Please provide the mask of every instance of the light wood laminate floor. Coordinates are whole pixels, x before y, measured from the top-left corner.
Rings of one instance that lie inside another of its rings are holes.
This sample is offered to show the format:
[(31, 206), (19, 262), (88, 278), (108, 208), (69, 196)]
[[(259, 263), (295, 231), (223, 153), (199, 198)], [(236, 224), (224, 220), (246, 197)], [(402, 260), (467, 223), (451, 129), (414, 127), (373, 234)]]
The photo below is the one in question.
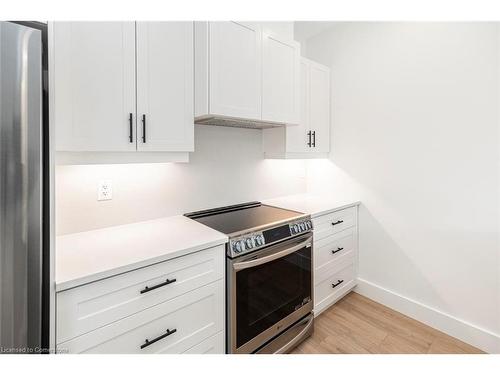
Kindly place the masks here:
[(396, 354), (454, 353), (458, 354), (475, 353), (484, 353), (478, 349), (443, 333), (356, 293), (351, 292), (333, 306), (322, 313), (315, 321), (315, 330), (312, 336), (295, 348), (292, 354), (315, 354), (326, 353), (359, 354), (377, 353)]

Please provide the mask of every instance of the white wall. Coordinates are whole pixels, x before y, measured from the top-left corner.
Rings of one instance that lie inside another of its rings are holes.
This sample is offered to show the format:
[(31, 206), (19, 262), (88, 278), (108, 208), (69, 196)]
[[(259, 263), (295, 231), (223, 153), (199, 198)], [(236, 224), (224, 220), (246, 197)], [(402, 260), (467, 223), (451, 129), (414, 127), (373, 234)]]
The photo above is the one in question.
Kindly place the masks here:
[[(178, 214), (201, 209), (233, 204), (283, 195), (306, 192), (305, 165), (303, 161), (283, 160), (264, 160), (262, 150), (262, 131), (256, 130), (202, 126), (195, 126), (195, 152), (190, 154), (190, 163), (98, 165), (57, 166), (56, 171), (56, 228), (59, 235)], [(113, 187), (113, 199), (109, 201), (97, 201), (97, 186), (100, 180), (112, 179)]]
[(499, 38), (497, 25), (492, 23), (340, 23), (330, 30), (308, 39), (302, 54), (332, 67), (332, 152), (330, 160), (309, 162), (308, 191), (352, 191), (358, 193), (363, 205), (360, 210), (360, 275), (364, 291), (399, 306), (415, 316), (419, 307), (428, 322), (487, 350), (500, 352), (500, 335), (499, 192)]

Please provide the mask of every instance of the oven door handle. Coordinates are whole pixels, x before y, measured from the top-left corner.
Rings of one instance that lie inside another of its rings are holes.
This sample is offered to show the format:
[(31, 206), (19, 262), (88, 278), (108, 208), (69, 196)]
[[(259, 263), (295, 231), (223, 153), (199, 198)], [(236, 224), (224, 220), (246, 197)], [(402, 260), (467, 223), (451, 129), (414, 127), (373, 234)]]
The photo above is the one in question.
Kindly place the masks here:
[(306, 247), (306, 248), (311, 247), (312, 243), (312, 236), (306, 240), (298, 244), (275, 253), (259, 258), (248, 261), (241, 262), (233, 264), (233, 267), (236, 271), (253, 267), (264, 264), (279, 258), (283, 257), (301, 249), (301, 248)]

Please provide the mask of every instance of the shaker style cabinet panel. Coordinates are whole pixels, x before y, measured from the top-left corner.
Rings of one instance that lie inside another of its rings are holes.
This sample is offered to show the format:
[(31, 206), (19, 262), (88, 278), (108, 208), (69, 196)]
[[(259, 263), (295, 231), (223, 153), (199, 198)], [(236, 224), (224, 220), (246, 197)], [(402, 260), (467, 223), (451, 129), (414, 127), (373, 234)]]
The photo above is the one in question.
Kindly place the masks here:
[(193, 22), (53, 22), (52, 27), (52, 38), (54, 87), (51, 94), (54, 98), (54, 116), (56, 132), (56, 151), (84, 152), (157, 151), (179, 155), (193, 150), (193, 119), (193, 52)]
[(138, 126), (137, 149), (141, 151), (194, 151), (193, 127), (193, 22), (137, 22), (137, 122)]
[(310, 125), (308, 113), (306, 109), (309, 107), (309, 101), (310, 95), (308, 81), (309, 83), (309, 72), (308, 65), (301, 59), (300, 66), (300, 81), (299, 92), (300, 96), (299, 111), (299, 125), (289, 127), (285, 130), (286, 142), (286, 152), (303, 153), (309, 150), (308, 143), (309, 141), (308, 136), (308, 132), (310, 128)]
[(253, 119), (261, 119), (261, 27), (255, 23), (230, 22), (209, 22), (209, 65), (210, 69), (209, 80), (209, 112), (226, 116)]
[(284, 122), (290, 124), (299, 124), (299, 112), (300, 44), (295, 41), (285, 40), (269, 34), (263, 34), (262, 83), (263, 87), (262, 94), (262, 119), (265, 121)]
[(329, 68), (309, 60), (308, 83), (308, 89), (309, 97), (307, 103), (306, 112), (308, 119), (309, 127), (313, 133), (313, 146), (310, 151), (321, 153), (328, 153), (330, 149), (330, 72)]
[(54, 52), (53, 56), (54, 72), (54, 114), (56, 133), (56, 151), (135, 151), (135, 126), (130, 126), (130, 115), (135, 125), (135, 22), (55, 22), (53, 32)]

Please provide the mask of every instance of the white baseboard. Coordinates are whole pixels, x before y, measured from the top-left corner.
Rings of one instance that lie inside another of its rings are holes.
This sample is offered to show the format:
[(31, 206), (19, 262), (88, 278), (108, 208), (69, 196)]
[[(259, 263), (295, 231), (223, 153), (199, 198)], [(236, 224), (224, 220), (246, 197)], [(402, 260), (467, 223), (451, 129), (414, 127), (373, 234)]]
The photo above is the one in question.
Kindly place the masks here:
[(500, 353), (500, 335), (494, 333), (457, 318), (394, 292), (363, 279), (358, 278), (358, 284), (354, 291), (364, 296), (389, 307), (401, 313), (426, 324), (449, 335), (476, 347), (488, 353)]

